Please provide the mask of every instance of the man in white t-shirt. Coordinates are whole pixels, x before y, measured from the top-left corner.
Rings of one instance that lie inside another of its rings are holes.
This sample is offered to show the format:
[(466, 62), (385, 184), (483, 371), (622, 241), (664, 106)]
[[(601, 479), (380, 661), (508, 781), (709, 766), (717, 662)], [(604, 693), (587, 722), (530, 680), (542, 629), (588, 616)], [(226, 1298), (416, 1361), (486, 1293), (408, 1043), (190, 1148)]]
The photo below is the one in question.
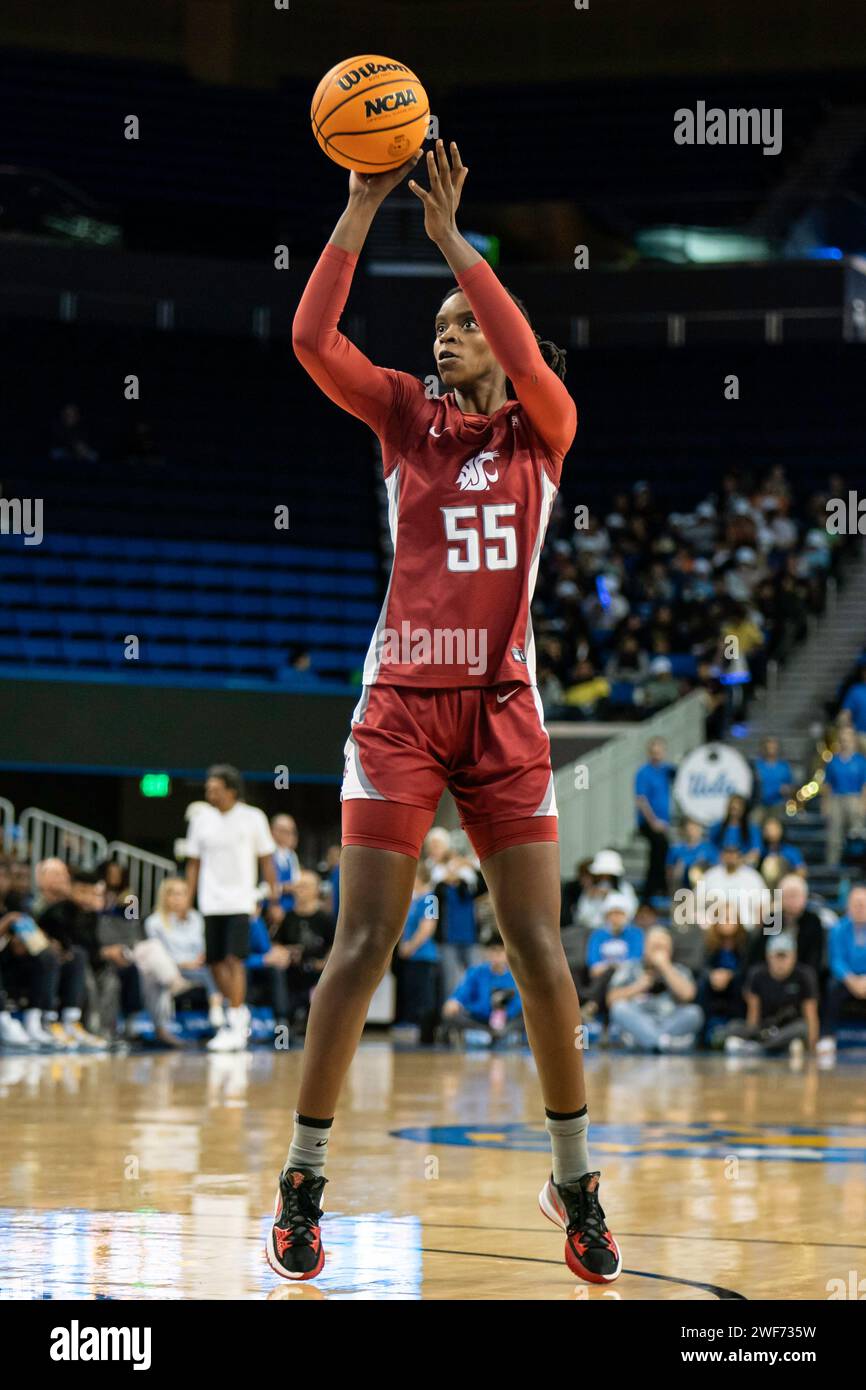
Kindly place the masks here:
[(739, 921), (743, 926), (750, 928), (772, 920), (772, 895), (762, 876), (753, 868), (743, 862), (743, 856), (739, 847), (732, 842), (722, 847), (720, 854), (721, 863), (708, 869), (700, 882), (710, 908), (723, 903), (736, 903), (739, 913)]
[(270, 901), (267, 914), (279, 912), (279, 891), (272, 858), (275, 847), (264, 812), (243, 802), (240, 772), (228, 765), (215, 765), (208, 770), (205, 786), (206, 805), (196, 813), (189, 824), (186, 875), (193, 903), (198, 893), (198, 905), (205, 922), (206, 960), (227, 1003), (226, 1025), (207, 1045), (213, 1051), (236, 1051), (245, 1047), (249, 1029), (249, 1011), (245, 1005), (246, 989), (245, 960), (249, 953), (249, 925), (257, 907), (257, 888), (261, 877), (268, 882)]

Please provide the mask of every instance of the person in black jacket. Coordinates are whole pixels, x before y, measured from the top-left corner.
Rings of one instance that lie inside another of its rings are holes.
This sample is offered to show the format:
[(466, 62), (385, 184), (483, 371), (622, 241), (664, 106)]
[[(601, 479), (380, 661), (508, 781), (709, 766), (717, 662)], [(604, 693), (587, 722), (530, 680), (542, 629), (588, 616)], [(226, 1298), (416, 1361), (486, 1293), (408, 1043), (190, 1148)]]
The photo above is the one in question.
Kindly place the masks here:
[(809, 967), (820, 982), (824, 968), (825, 942), (824, 929), (817, 913), (807, 907), (808, 897), (808, 884), (799, 874), (789, 874), (782, 879), (779, 886), (781, 897), (781, 922), (773, 922), (773, 933), (768, 933), (759, 925), (751, 934), (748, 963), (750, 967), (765, 962), (767, 943), (770, 935), (783, 931), (794, 939), (796, 946), (796, 958), (797, 964)]
[(38, 921), (60, 963), (60, 974), (57, 985), (60, 1020), (55, 1014), (49, 1025), (49, 1032), (57, 1047), (81, 1048), (90, 1051), (106, 1047), (106, 1041), (85, 1029), (81, 1020), (88, 995), (86, 983), (86, 968), (96, 949), (96, 925), (97, 915), (95, 904), (99, 875), (84, 869), (75, 869), (71, 880), (70, 897), (58, 899), (40, 913)]

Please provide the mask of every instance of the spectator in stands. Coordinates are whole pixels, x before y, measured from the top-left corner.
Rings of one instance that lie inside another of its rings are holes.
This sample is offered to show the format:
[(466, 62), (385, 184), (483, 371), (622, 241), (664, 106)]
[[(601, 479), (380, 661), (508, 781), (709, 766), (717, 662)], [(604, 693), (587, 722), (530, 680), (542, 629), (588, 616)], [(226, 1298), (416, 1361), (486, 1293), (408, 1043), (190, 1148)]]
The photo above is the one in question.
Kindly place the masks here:
[(680, 697), (681, 691), (680, 684), (672, 673), (672, 663), (667, 655), (656, 655), (650, 663), (648, 676), (641, 684), (639, 692), (640, 702), (646, 711), (655, 711), (675, 702)]
[(781, 814), (785, 801), (794, 793), (794, 779), (790, 763), (781, 757), (781, 747), (779, 739), (774, 736), (767, 736), (762, 740), (760, 756), (754, 760), (754, 769), (757, 780), (757, 809), (759, 818)]
[(146, 419), (138, 419), (133, 424), (122, 450), (123, 461), (129, 469), (159, 469), (165, 465), (165, 457), (156, 439), (153, 427)]
[[(290, 814), (280, 814), (272, 817), (270, 824), (272, 837), (276, 847), (273, 856), (274, 867), (280, 891), (279, 909), (284, 912), (289, 911), (294, 903), (291, 885), (298, 877), (301, 871), (300, 861), (297, 853), (298, 833), (296, 821)], [(276, 920), (278, 914), (274, 912), (271, 919)]]
[(199, 986), (207, 992), (210, 1024), (216, 1031), (224, 1024), (223, 1001), (210, 970), (206, 965), (204, 921), (201, 915), (191, 904), (188, 885), (183, 878), (169, 876), (162, 880), (158, 892), (155, 910), (144, 921), (144, 932), (148, 939), (160, 942), (176, 967), (180, 982), (176, 980), (159, 991), (160, 996), (155, 1010), (151, 999), (145, 999), (158, 1033), (167, 1031), (172, 999), (181, 992)]
[(400, 990), (399, 1021), (418, 1027), (421, 1045), (430, 1045), (435, 1039), (435, 1026), (438, 1009), (439, 952), (435, 938), (439, 917), (439, 900), (432, 888), (429, 868), (420, 860), (417, 866), (412, 898), (402, 937), (397, 950), (397, 967)]
[[(811, 969), (819, 983), (822, 976), (824, 953), (824, 928), (817, 913), (808, 908), (808, 885), (800, 874), (791, 874), (784, 877), (777, 886), (779, 897), (780, 913), (773, 925), (775, 933), (784, 932), (794, 943), (797, 963)], [(765, 963), (767, 943), (774, 933), (761, 930), (751, 932), (749, 943), (749, 966)]]
[(741, 852), (743, 863), (753, 868), (757, 866), (761, 853), (761, 841), (760, 830), (748, 820), (748, 803), (745, 797), (736, 794), (730, 797), (725, 817), (710, 828), (708, 837), (720, 852), (727, 844), (735, 844)]
[(88, 443), (83, 426), (80, 407), (74, 403), (68, 403), (62, 407), (53, 431), (53, 442), (50, 455), (55, 461), (73, 464), (78, 463), (92, 463), (98, 461), (99, 455)]
[(694, 1002), (697, 990), (693, 976), (684, 966), (675, 964), (672, 959), (673, 943), (670, 933), (658, 926), (650, 931), (645, 939), (643, 960), (630, 960), (619, 966), (611, 982), (608, 998), (611, 1023), (616, 1025), (623, 1045), (649, 1051), (680, 1052), (693, 1047), (703, 1024), (703, 1015), (699, 1006)]
[[(34, 901), (34, 896), (31, 885), (32, 873), (30, 860), (16, 858), (9, 861), (9, 890), (15, 894), (20, 910), (26, 912), (32, 912)], [(2, 889), (0, 889), (0, 902), (4, 901)]]
[(36, 896), (31, 909), (35, 917), (39, 918), (44, 911), (55, 905), (69, 900), (71, 896), (71, 879), (68, 865), (60, 858), (48, 858), (37, 862), (35, 877), (36, 883)]
[(124, 1016), (127, 1040), (135, 1036), (135, 1016), (144, 1009), (143, 976), (136, 959), (136, 951), (144, 941), (143, 928), (136, 916), (127, 915), (126, 903), (119, 899), (110, 910), (106, 902), (105, 884), (99, 871), (76, 871), (73, 875), (73, 896), (83, 909), (80, 920), (81, 940), (89, 956), (88, 984), (99, 1018), (101, 1031), (110, 1038), (116, 1034), (119, 1014)]
[[(25, 909), (25, 904), (19, 893), (10, 888), (3, 891), (3, 904), (0, 908), (0, 1046), (18, 1049), (54, 1049), (54, 1039), (44, 1025), (53, 1007), (59, 975), (59, 964), (47, 938)], [(27, 999), (22, 1021), (12, 1017), (9, 998), (16, 1000)]]
[(668, 850), (667, 863), (668, 890), (672, 894), (677, 888), (694, 887), (707, 869), (718, 863), (719, 858), (718, 851), (708, 838), (702, 825), (692, 817), (683, 821), (680, 833)]
[(575, 663), (568, 674), (567, 684), (562, 697), (564, 708), (577, 718), (589, 719), (600, 716), (605, 703), (611, 693), (609, 681), (599, 674), (593, 662), (586, 657)]
[(793, 873), (805, 877), (807, 872), (804, 858), (800, 850), (784, 838), (785, 826), (776, 816), (768, 816), (763, 824), (761, 855), (757, 867), (768, 886), (772, 889), (778, 885), (782, 878)]
[(600, 1013), (606, 1016), (606, 1007), (608, 986), (619, 965), (628, 960), (643, 958), (644, 936), (640, 928), (630, 921), (630, 901), (624, 894), (614, 892), (608, 895), (604, 904), (604, 925), (591, 931), (587, 945), (586, 964), (590, 983), (579, 995), (585, 1019)]
[(522, 1007), (516, 983), (509, 969), (505, 948), (500, 938), (494, 937), (484, 946), (484, 962), (471, 967), (443, 1006), (442, 1014), (448, 1035), (479, 1033), (479, 1040), (491, 1045), (522, 1035)]
[[(59, 899), (44, 909), (38, 919), (38, 924), (48, 937), (60, 963), (60, 970), (57, 984), (60, 1019), (53, 1008), (47, 1019), (48, 1028), (56, 1047), (87, 1050), (104, 1050), (107, 1044), (105, 1039), (88, 1031), (81, 1020), (87, 1003), (87, 968), (99, 951), (96, 937), (97, 915), (103, 901), (98, 891), (99, 877), (94, 871), (76, 869), (71, 877), (69, 897)], [(52, 869), (47, 876), (55, 893), (62, 877)], [(37, 868), (37, 883), (40, 881), (40, 864)]]
[(735, 903), (730, 903), (717, 916), (707, 929), (705, 942), (706, 952), (705, 969), (699, 982), (698, 1002), (704, 1013), (706, 1041), (711, 1042), (716, 1031), (733, 1020), (745, 1018), (746, 1008), (743, 992), (748, 956), (748, 934), (744, 926), (740, 923)]
[(100, 867), (100, 872), (105, 888), (105, 910), (111, 912), (118, 908), (123, 911), (127, 904), (127, 899), (129, 892), (129, 873), (128, 868), (115, 859), (106, 862)]
[(302, 952), (300, 945), (288, 946), (277, 941), (278, 926), (269, 927), (262, 914), (258, 914), (250, 921), (249, 953), (245, 962), (248, 987), (253, 993), (264, 982), (274, 1018), (275, 1041), (279, 1030), (285, 1030), (290, 1040), (294, 1013), (304, 1003), (302, 999), (291, 999), (288, 982), (288, 970), (300, 963)]
[(830, 984), (827, 997), (826, 1018), (828, 1033), (833, 1036), (844, 1019), (866, 1020), (866, 885), (858, 884), (851, 888), (848, 898), (846, 914), (832, 928), (829, 936)]
[(781, 933), (768, 939), (766, 963), (750, 968), (745, 983), (746, 1020), (731, 1022), (725, 1030), (725, 1050), (730, 1053), (771, 1054), (788, 1050), (794, 1055), (802, 1054), (806, 1044), (813, 1051), (820, 1037), (817, 1001), (817, 983), (811, 970), (797, 963), (795, 944), (789, 935)]
[(263, 812), (243, 802), (240, 772), (227, 764), (219, 764), (209, 768), (204, 790), (208, 804), (193, 816), (188, 830), (186, 876), (192, 902), (198, 889), (198, 903), (205, 920), (206, 956), (219, 989), (228, 1002), (225, 1025), (207, 1045), (211, 1051), (238, 1051), (246, 1047), (251, 1016), (245, 1002), (246, 988), (245, 961), (249, 952), (250, 920), (256, 909), (256, 893), (259, 874), (268, 881), (269, 898), (266, 917), (275, 924), (283, 914), (273, 861), (275, 845)]
[[(673, 963), (684, 965), (697, 980), (705, 968), (706, 952), (706, 928), (698, 919), (693, 898), (687, 899), (685, 906), (680, 905), (675, 898), (669, 926), (673, 944)], [(687, 891), (691, 894), (693, 890), (678, 889), (675, 893), (680, 894)]]
[(564, 688), (553, 667), (542, 658), (539, 662), (537, 669), (537, 687), (543, 710), (544, 716), (546, 720), (558, 717), (563, 702)]
[[(293, 906), (276, 925), (270, 927), (270, 936), (274, 947), (287, 947), (289, 953), (284, 967), (287, 996), (286, 1014), (292, 1027), (299, 1021), (305, 1022), (312, 994), (326, 963), (334, 938), (334, 921), (321, 905), (321, 882), (318, 874), (310, 870), (301, 870), (293, 885)], [(275, 959), (269, 962), (266, 957), (265, 964), (280, 963)]]
[(582, 896), (593, 884), (593, 878), (590, 867), (593, 859), (586, 859), (575, 864), (575, 877), (565, 882), (562, 888), (561, 913), (561, 923), (563, 927), (577, 924), (577, 909)]
[(866, 757), (857, 750), (857, 736), (851, 727), (843, 727), (839, 732), (839, 750), (832, 757), (826, 767), (825, 777), (821, 792), (823, 813), (828, 822), (827, 857), (829, 863), (834, 865), (840, 862), (845, 840), (848, 835), (859, 837), (866, 835)]
[(339, 914), (340, 892), (340, 869), (341, 847), (340, 843), (329, 844), (321, 870), (327, 902), (327, 909), (336, 924)]
[(621, 894), (627, 899), (629, 921), (634, 920), (638, 907), (638, 900), (634, 888), (626, 878), (622, 858), (616, 850), (602, 850), (597, 853), (589, 865), (590, 881), (581, 894), (577, 907), (576, 917), (577, 923), (590, 929), (603, 926), (605, 922), (605, 904), (611, 892)]
[(713, 908), (723, 903), (736, 903), (740, 921), (747, 927), (752, 927), (771, 917), (772, 897), (760, 873), (744, 862), (744, 856), (735, 838), (731, 838), (721, 848), (721, 863), (709, 869), (705, 874), (702, 882), (711, 916)]
[(477, 959), (477, 932), (475, 919), (474, 900), (479, 890), (479, 879), (476, 867), (468, 858), (453, 851), (450, 833), (443, 827), (433, 827), (426, 838), (425, 849), (431, 884), (439, 900), (439, 930), (440, 964), (443, 996), (452, 994), (463, 974)]
[(844, 698), (841, 708), (850, 715), (852, 726), (857, 736), (859, 743), (860, 752), (866, 754), (866, 660), (861, 660), (858, 670), (858, 677), (855, 683), (851, 685)]
[(666, 744), (662, 738), (653, 737), (647, 745), (648, 761), (636, 772), (635, 791), (638, 831), (648, 841), (650, 852), (648, 871), (643, 891), (643, 897), (664, 896), (667, 890), (666, 867), (671, 816), (671, 788), (676, 769), (666, 758)]
[(635, 686), (641, 683), (649, 673), (650, 663), (646, 652), (641, 649), (638, 638), (635, 634), (625, 631), (620, 638), (612, 655), (606, 664), (604, 673), (611, 686), (615, 683), (625, 683)]
[(0, 855), (0, 914), (5, 910), (5, 904), (6, 896), (12, 886), (11, 862), (7, 857)]

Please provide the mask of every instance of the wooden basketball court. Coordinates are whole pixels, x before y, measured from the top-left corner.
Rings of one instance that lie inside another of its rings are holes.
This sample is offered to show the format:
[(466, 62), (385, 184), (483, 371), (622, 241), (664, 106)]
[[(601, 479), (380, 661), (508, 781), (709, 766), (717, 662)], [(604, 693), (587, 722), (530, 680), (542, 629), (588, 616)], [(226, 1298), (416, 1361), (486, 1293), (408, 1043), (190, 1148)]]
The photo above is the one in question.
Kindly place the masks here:
[(530, 1054), (400, 1052), (387, 1042), (368, 1042), (357, 1055), (334, 1132), (323, 1231), (329, 1262), (315, 1284), (285, 1285), (267, 1267), (261, 1250), (287, 1145), (301, 1054), (256, 1050), (240, 1055), (156, 1055), (0, 1058), (0, 1298), (247, 1299), (825, 1299), (866, 1264), (866, 1061), (842, 1053), (835, 1067), (709, 1057), (640, 1058), (600, 1052), (588, 1057), (594, 1162), (603, 1170), (602, 1201), (623, 1249), (624, 1274), (610, 1289), (578, 1285), (562, 1261), (563, 1236), (540, 1215), (535, 1199), (547, 1172), (547, 1142)]

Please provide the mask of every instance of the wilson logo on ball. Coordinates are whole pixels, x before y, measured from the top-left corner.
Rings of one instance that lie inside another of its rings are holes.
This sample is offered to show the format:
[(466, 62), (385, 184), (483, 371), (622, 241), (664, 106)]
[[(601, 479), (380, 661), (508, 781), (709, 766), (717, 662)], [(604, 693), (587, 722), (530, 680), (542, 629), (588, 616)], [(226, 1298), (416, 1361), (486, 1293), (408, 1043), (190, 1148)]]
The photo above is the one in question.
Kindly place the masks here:
[(343, 91), (348, 91), (363, 79), (387, 71), (397, 71), (405, 73), (409, 71), (405, 66), (394, 62), (383, 62), (381, 63), (368, 63), (362, 68), (343, 74), (337, 78), (337, 83)]

